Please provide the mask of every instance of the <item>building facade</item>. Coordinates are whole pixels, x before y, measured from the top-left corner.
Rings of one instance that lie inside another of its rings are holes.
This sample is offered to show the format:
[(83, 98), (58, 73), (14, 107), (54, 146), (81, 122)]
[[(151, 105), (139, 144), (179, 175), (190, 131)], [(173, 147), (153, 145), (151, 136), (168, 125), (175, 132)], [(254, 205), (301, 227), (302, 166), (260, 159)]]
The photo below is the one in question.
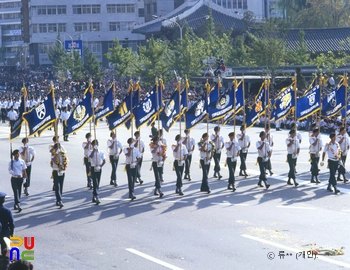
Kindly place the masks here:
[(29, 43), (30, 63), (36, 66), (41, 65), (51, 64), (46, 52), (50, 46), (53, 46), (57, 41), (58, 34), (60, 34), (60, 39), (62, 46), (67, 46), (66, 41), (78, 41), (84, 47), (88, 47), (105, 67), (108, 63), (105, 56), (109, 48), (113, 46), (113, 41), (117, 37), (123, 46), (136, 50), (138, 44), (144, 40), (144, 36), (137, 34), (132, 34), (131, 31), (135, 26), (144, 22), (144, 2), (140, 0), (130, 0), (126, 1), (116, 0), (105, 0), (95, 1), (91, 0), (77, 1), (59, 0), (61, 1), (47, 0), (30, 0), (28, 6), (30, 45)]

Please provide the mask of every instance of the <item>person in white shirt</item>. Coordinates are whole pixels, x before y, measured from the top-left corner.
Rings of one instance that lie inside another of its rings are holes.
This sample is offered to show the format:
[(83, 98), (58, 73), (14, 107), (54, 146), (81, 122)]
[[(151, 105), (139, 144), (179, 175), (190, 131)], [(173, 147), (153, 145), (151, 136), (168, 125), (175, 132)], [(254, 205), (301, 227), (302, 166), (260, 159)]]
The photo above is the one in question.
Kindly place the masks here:
[(328, 156), (328, 165), (330, 173), (328, 186), (327, 189), (328, 191), (333, 192), (332, 185), (333, 187), (336, 195), (340, 192), (336, 187), (337, 183), (335, 175), (339, 165), (339, 161), (341, 161), (341, 150), (340, 146), (336, 141), (336, 137), (335, 133), (332, 132), (329, 136), (331, 140), (330, 142), (325, 145), (322, 156), (322, 161), (320, 165), (323, 166), (324, 164), (325, 155), (327, 154)]
[(208, 177), (210, 166), (211, 158), (212, 160), (215, 150), (215, 146), (212, 142), (208, 140), (209, 138), (208, 133), (203, 133), (202, 138), (198, 144), (198, 148), (200, 152), (200, 163), (202, 171), (202, 182), (200, 190), (202, 192), (207, 192), (209, 195), (211, 192), (208, 182)]
[(237, 135), (237, 139), (240, 147), (241, 147), (240, 156), (241, 165), (240, 166), (240, 171), (239, 175), (247, 177), (248, 175), (246, 172), (247, 167), (246, 166), (246, 161), (248, 150), (250, 146), (250, 137), (247, 135), (246, 134), (245, 126), (243, 124), (240, 129), (241, 133)]
[(3, 97), (0, 104), (1, 108), (1, 113), (2, 123), (5, 123), (7, 114), (7, 102)]
[(64, 141), (69, 141), (68, 138), (68, 129), (67, 120), (68, 120), (70, 116), (70, 112), (69, 112), (67, 107), (64, 107), (62, 113), (61, 111), (60, 119), (62, 120), (63, 128), (63, 133)]
[(180, 134), (177, 134), (175, 138), (175, 144), (172, 145), (172, 148), (174, 159), (173, 165), (177, 176), (176, 187), (176, 194), (183, 195), (184, 195), (183, 191), (182, 190), (183, 183), (182, 182), (182, 176), (185, 164), (185, 161), (187, 157), (187, 150), (186, 146), (181, 143), (183, 143), (183, 139), (182, 139)]
[[(160, 129), (158, 132), (159, 140), (167, 149), (167, 141), (163, 134), (163, 129)], [(160, 174), (161, 180), (159, 181), (164, 182), (163, 176), (164, 168), (164, 162), (161, 168), (160, 166)]]
[(236, 191), (235, 184), (235, 172), (237, 160), (238, 155), (239, 156), (241, 148), (240, 147), (238, 143), (235, 139), (235, 133), (233, 132), (228, 133), (229, 138), (229, 142), (225, 142), (225, 147), (227, 156), (226, 163), (228, 167), (229, 172), (228, 187), (229, 190)]
[(311, 168), (311, 172), (312, 176), (311, 179), (311, 183), (317, 183), (317, 184), (321, 183), (318, 178), (319, 173), (318, 162), (319, 164), (320, 154), (321, 150), (322, 152), (323, 144), (322, 139), (318, 128), (314, 128), (312, 135), (309, 139), (310, 144), (310, 148)]
[(12, 130), (14, 124), (18, 117), (18, 115), (16, 111), (14, 110), (13, 106), (11, 106), (9, 111), (8, 112), (7, 117), (9, 118), (11, 130)]
[(345, 169), (346, 160), (348, 151), (350, 147), (350, 143), (349, 138), (346, 132), (345, 127), (340, 127), (339, 132), (339, 133), (336, 140), (339, 144), (341, 149), (341, 159), (343, 166), (339, 166), (338, 171), (339, 172), (338, 174), (337, 181), (342, 181), (340, 177), (340, 175), (344, 175), (343, 176), (344, 183), (348, 182), (345, 175), (346, 172)]
[(86, 171), (87, 183), (87, 188), (88, 186), (91, 190), (93, 188), (92, 184), (91, 173), (91, 164), (89, 158), (89, 153), (92, 149), (91, 141), (92, 141), (91, 137), (91, 133), (86, 133), (85, 137), (86, 139), (87, 140), (82, 143), (82, 147), (84, 151), (84, 163)]
[(141, 186), (143, 183), (143, 181), (141, 179), (141, 170), (143, 159), (143, 154), (145, 149), (145, 145), (143, 140), (141, 140), (140, 133), (140, 131), (136, 131), (134, 134), (135, 137), (134, 142), (134, 146), (139, 150), (141, 157), (137, 165), (136, 172), (137, 170), (136, 183), (139, 183)]
[(188, 153), (185, 162), (185, 174), (184, 179), (186, 179), (189, 181), (191, 181), (190, 171), (192, 158), (192, 154), (195, 148), (195, 140), (194, 138), (190, 136), (190, 130), (188, 129), (187, 128), (184, 132), (186, 136), (185, 137), (183, 141), (183, 143), (186, 147)]
[(93, 183), (93, 195), (92, 202), (96, 202), (96, 205), (100, 204), (99, 192), (99, 188), (102, 170), (102, 168), (105, 164), (105, 156), (103, 151), (99, 150), (98, 145), (99, 145), (98, 140), (94, 139), (91, 143), (91, 150), (89, 151), (89, 155), (91, 166), (91, 176)]
[(260, 173), (259, 179), (258, 186), (263, 187), (262, 183), (263, 181), (267, 190), (270, 186), (271, 185), (267, 183), (266, 172), (266, 166), (267, 162), (271, 155), (271, 151), (269, 143), (265, 140), (266, 138), (266, 133), (262, 130), (259, 135), (260, 139), (261, 140), (256, 142), (256, 147), (258, 151), (258, 156), (257, 160), (259, 165)]
[(266, 166), (266, 168), (269, 172), (271, 177), (273, 174), (272, 169), (271, 158), (273, 150), (274, 143), (273, 138), (273, 136), (271, 134), (270, 128), (269, 124), (268, 124), (265, 129), (266, 139), (265, 137), (266, 142), (268, 142), (270, 147), (271, 155), (268, 160)]
[(292, 129), (289, 132), (289, 136), (286, 140), (287, 150), (288, 154), (287, 155), (287, 161), (289, 165), (288, 181), (287, 182), (288, 185), (294, 185), (291, 181), (292, 179), (296, 188), (299, 184), (296, 182), (295, 169), (296, 160), (299, 154), (300, 150), (299, 140), (297, 139), (296, 134), (296, 130)]
[(59, 206), (61, 209), (64, 205), (62, 202), (63, 185), (65, 176), (65, 171), (67, 167), (68, 161), (67, 157), (66, 156), (66, 151), (63, 149), (57, 139), (57, 141), (50, 150), (51, 154), (51, 161), (53, 173), (54, 185), (56, 200), (56, 206)]
[(33, 147), (32, 147), (28, 145), (29, 141), (29, 139), (27, 138), (23, 138), (22, 141), (23, 147), (22, 145), (19, 149), (19, 151), (22, 161), (23, 159), (26, 164), (26, 174), (27, 176), (23, 186), (24, 186), (24, 193), (27, 197), (29, 195), (28, 188), (30, 187), (31, 175), (32, 162), (34, 161), (35, 155), (36, 154)]
[(129, 197), (131, 200), (135, 200), (137, 198), (134, 194), (134, 186), (136, 178), (136, 170), (137, 164), (139, 161), (141, 157), (141, 155), (137, 148), (135, 148), (133, 140), (133, 138), (130, 138), (127, 140), (128, 146), (123, 149), (124, 153), (126, 157), (125, 164), (127, 175), (128, 181)]
[(161, 187), (161, 174), (162, 168), (167, 157), (166, 153), (167, 149), (166, 145), (163, 144), (158, 137), (153, 137), (150, 145), (150, 149), (152, 156), (152, 168), (154, 173), (155, 181), (155, 189), (154, 194), (155, 196), (160, 195), (162, 198), (164, 194), (160, 191)]
[(112, 167), (110, 179), (110, 185), (114, 185), (116, 187), (118, 186), (117, 181), (117, 174), (116, 172), (119, 160), (119, 157), (123, 150), (123, 148), (122, 144), (118, 141), (116, 137), (116, 133), (112, 131), (111, 133), (110, 131), (110, 136), (111, 138), (107, 141), (107, 145), (109, 154), (109, 159)]
[(11, 175), (11, 184), (14, 195), (14, 210), (18, 210), (18, 212), (19, 212), (23, 211), (20, 205), (21, 191), (22, 184), (24, 180), (26, 177), (26, 167), (25, 162), (21, 159), (19, 157), (19, 150), (15, 149), (12, 153), (13, 159), (11, 157), (11, 160), (8, 165), (8, 170)]
[(210, 137), (210, 140), (214, 143), (216, 150), (216, 151), (214, 154), (214, 163), (215, 161), (214, 169), (214, 173), (213, 177), (216, 178), (220, 179), (219, 180), (223, 177), (222, 176), (220, 173), (220, 167), (221, 151), (224, 146), (224, 140), (223, 136), (220, 135), (220, 127), (218, 126), (217, 125), (214, 129), (214, 135), (213, 133)]
[[(295, 135), (297, 140), (298, 140), (300, 146), (302, 142), (302, 137), (300, 133), (297, 131), (297, 127), (296, 123), (293, 122), (291, 125), (291, 130), (295, 130), (296, 131), (296, 135)], [(294, 159), (295, 163), (294, 170), (295, 168), (295, 174), (297, 173), (296, 169), (297, 163), (297, 158)]]

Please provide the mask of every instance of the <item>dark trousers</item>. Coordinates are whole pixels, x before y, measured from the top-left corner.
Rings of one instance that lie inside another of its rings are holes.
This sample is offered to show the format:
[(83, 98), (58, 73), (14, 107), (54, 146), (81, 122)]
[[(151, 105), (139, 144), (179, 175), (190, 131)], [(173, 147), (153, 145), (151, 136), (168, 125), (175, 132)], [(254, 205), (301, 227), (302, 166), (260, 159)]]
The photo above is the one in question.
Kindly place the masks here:
[(227, 160), (226, 160), (229, 172), (229, 177), (228, 182), (230, 185), (234, 185), (235, 183), (235, 171), (237, 162), (236, 161), (232, 161), (232, 158), (231, 157), (227, 157)]
[(328, 159), (328, 165), (330, 173), (329, 180), (329, 185), (331, 185), (335, 187), (337, 184), (336, 177), (335, 177), (337, 169), (338, 169), (339, 163), (338, 161), (335, 161)]
[(163, 162), (163, 165), (160, 167), (159, 168), (158, 166), (160, 179), (162, 182), (163, 178), (164, 164)]
[(141, 170), (143, 158), (142, 156), (136, 167), (137, 175), (136, 176), (137, 178), (141, 178)]
[(221, 153), (215, 153), (213, 157), (214, 159), (215, 164), (214, 167), (214, 173), (219, 173), (220, 171), (220, 165)]
[(92, 167), (91, 165), (91, 176), (93, 184), (93, 195), (94, 197), (98, 197), (99, 193), (100, 178), (101, 178), (102, 169), (101, 168), (99, 172), (95, 171), (95, 167)]
[(126, 167), (127, 176), (128, 180), (129, 196), (130, 197), (134, 196), (134, 187), (136, 179), (136, 168), (131, 168), (130, 164), (127, 164)]
[(244, 170), (244, 172), (247, 168), (246, 167), (246, 163), (247, 153), (243, 153), (243, 151), (240, 151), (240, 159), (241, 163), (240, 166), (240, 170)]
[(184, 166), (185, 165), (179, 166), (179, 161), (177, 160), (175, 160), (173, 164), (174, 166), (177, 177), (176, 186), (177, 188), (181, 188), (183, 184), (182, 183), (182, 178), (184, 167)]
[(109, 155), (109, 159), (112, 167), (111, 176), (110, 180), (117, 180), (117, 177), (116, 172), (119, 159), (120, 158), (115, 159), (114, 156), (115, 155)]
[(192, 158), (192, 155), (187, 155), (187, 157), (185, 161), (185, 175), (190, 175), (190, 170)]
[(288, 178), (290, 178), (294, 180), (295, 180), (295, 167), (296, 159), (294, 159), (292, 158), (292, 154), (288, 154), (287, 156), (287, 160), (289, 165), (289, 169)]
[(10, 120), (9, 123), (10, 123), (11, 131), (13, 130), (13, 127), (16, 121), (17, 120)]
[(30, 164), (28, 167), (27, 165), (26, 174), (27, 174), (26, 183), (24, 183), (24, 187), (26, 188), (30, 187), (31, 173), (31, 167), (32, 167)]
[(67, 121), (63, 121), (63, 131), (64, 141), (68, 140), (68, 135), (67, 130), (68, 132), (68, 126), (66, 122)]
[(23, 178), (19, 178), (11, 177), (11, 184), (14, 195), (15, 204), (19, 204), (20, 202), (22, 188)]
[(53, 171), (54, 184), (56, 200), (58, 202), (62, 201), (63, 185), (64, 181), (65, 173), (61, 176), (58, 175), (58, 171), (56, 170)]
[(339, 172), (338, 178), (340, 174), (343, 175), (344, 179), (345, 177), (345, 173), (346, 173), (345, 169), (345, 165), (347, 156), (345, 155), (346, 156), (341, 155), (341, 161), (342, 159), (343, 166), (339, 166), (338, 169), (338, 174)]
[(266, 165), (266, 169), (270, 171), (272, 170), (271, 160), (270, 157), (266, 163), (268, 163)]
[(319, 174), (319, 170), (318, 166), (319, 160), (320, 158), (315, 155), (316, 154), (311, 154), (311, 169), (312, 177), (320, 175)]
[(210, 188), (208, 182), (208, 177), (210, 166), (210, 164), (205, 164), (205, 161), (202, 159), (200, 159), (200, 162), (202, 170), (202, 182), (201, 186), (200, 191), (207, 192), (211, 189)]
[(86, 175), (88, 183), (92, 180), (90, 180), (91, 171), (90, 172), (91, 163), (89, 161), (88, 157), (84, 157), (84, 163), (86, 171)]
[(6, 108), (2, 108), (1, 111), (2, 124), (3, 123), (5, 123), (7, 115), (7, 111)]
[(161, 188), (161, 186), (160, 182), (162, 178), (161, 177), (161, 170), (164, 168), (157, 166), (157, 162), (155, 161), (152, 162), (153, 173), (154, 171), (155, 182), (155, 186), (157, 189)]
[(261, 181), (265, 181), (264, 182), (267, 180), (266, 175), (266, 166), (267, 162), (264, 162), (262, 157), (258, 157), (258, 161), (260, 172), (259, 179), (259, 183), (260, 185)]

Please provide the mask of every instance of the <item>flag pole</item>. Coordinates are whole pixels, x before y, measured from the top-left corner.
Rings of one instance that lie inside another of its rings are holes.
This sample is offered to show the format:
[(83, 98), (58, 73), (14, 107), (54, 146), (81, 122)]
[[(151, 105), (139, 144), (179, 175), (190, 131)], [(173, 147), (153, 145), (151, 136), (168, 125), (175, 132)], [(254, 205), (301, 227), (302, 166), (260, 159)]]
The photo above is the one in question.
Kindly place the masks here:
[[(140, 79), (141, 79), (139, 75), (137, 83), (137, 88), (138, 102), (137, 104), (140, 104)], [(133, 122), (135, 120), (133, 116), (131, 122)], [(139, 128), (136, 130), (141, 130)], [(136, 127), (136, 124), (135, 125)]]
[[(181, 88), (181, 78), (178, 78), (178, 83), (177, 87), (178, 95), (178, 108), (180, 117), (179, 118), (179, 127), (180, 141), (181, 139), (182, 124), (181, 121), (181, 92), (180, 94)], [(180, 164), (182, 164), (182, 143), (181, 141), (180, 152)]]
[(233, 92), (234, 90), (234, 126), (233, 124), (234, 128), (234, 133), (236, 136), (236, 102), (237, 104), (236, 98), (236, 94), (237, 84), (236, 75), (235, 75), (233, 83), (234, 84), (233, 88), (234, 86)]
[(94, 91), (92, 87), (92, 80), (90, 77), (89, 82), (89, 90), (87, 90), (91, 92), (92, 111), (92, 120), (94, 124), (94, 138), (96, 141), (96, 130), (95, 119), (95, 115), (94, 98)]
[(243, 110), (243, 123), (245, 129), (246, 127), (246, 115), (245, 100), (245, 86), (244, 79), (244, 75), (243, 73), (241, 84), (242, 82), (243, 101), (244, 99)]
[[(23, 81), (23, 85), (22, 89), (24, 97), (24, 101), (23, 108), (24, 114), (26, 111), (27, 95), (27, 93), (26, 88), (24, 83)], [(27, 138), (27, 122), (25, 121), (23, 121), (25, 126), (25, 138)]]
[[(156, 100), (157, 110), (159, 107), (159, 98), (158, 100), (159, 96), (158, 94), (159, 88), (158, 90), (159, 85), (158, 81), (158, 77), (156, 77)], [(159, 137), (160, 123), (159, 118), (159, 114), (157, 111), (157, 117), (158, 125), (157, 123), (158, 129), (158, 135)]]
[(294, 122), (296, 126), (297, 119), (296, 114), (297, 114), (296, 110), (297, 112), (297, 90), (296, 86), (297, 82), (296, 72), (294, 75), (293, 85), (294, 97), (295, 102), (294, 113)]
[[(58, 135), (58, 121), (57, 116), (54, 122), (54, 127), (56, 142), (60, 141), (59, 140)], [(54, 85), (52, 80), (50, 83), (51, 92), (53, 101), (53, 106), (55, 109), (55, 100)], [(56, 115), (56, 110), (55, 113)]]
[(264, 84), (264, 97), (265, 101), (264, 99), (265, 113), (265, 119), (264, 123), (265, 121), (264, 126), (265, 130), (266, 130), (267, 120), (268, 115), (267, 108), (267, 94), (266, 96), (267, 90), (267, 80), (265, 75)]
[(320, 87), (320, 102), (321, 110), (319, 111), (319, 115), (318, 119), (316, 119), (318, 124), (318, 128), (320, 128), (321, 121), (322, 111), (322, 96), (323, 90), (324, 78), (322, 72), (320, 75), (320, 79), (319, 83)]
[[(209, 85), (208, 80), (207, 78), (206, 87), (206, 98), (205, 103), (207, 104), (205, 104), (207, 109), (206, 110), (206, 117), (207, 127), (206, 125), (207, 133), (209, 137), (209, 121), (208, 104), (208, 99), (210, 87), (210, 83)], [(208, 158), (208, 149), (206, 152), (206, 161), (210, 160)]]
[[(133, 102), (132, 104), (133, 98), (133, 80), (131, 79), (130, 78), (128, 91), (130, 94), (130, 109), (132, 115), (133, 112)], [(132, 118), (130, 123), (131, 125), (131, 138), (133, 138), (133, 119)]]
[(345, 103), (344, 101), (345, 107), (345, 117), (343, 119), (343, 125), (345, 128), (346, 130), (346, 126), (347, 110), (347, 105), (348, 101), (347, 103), (348, 96), (347, 92), (348, 88), (347, 79), (347, 72), (344, 72), (344, 78), (343, 83), (345, 87)]

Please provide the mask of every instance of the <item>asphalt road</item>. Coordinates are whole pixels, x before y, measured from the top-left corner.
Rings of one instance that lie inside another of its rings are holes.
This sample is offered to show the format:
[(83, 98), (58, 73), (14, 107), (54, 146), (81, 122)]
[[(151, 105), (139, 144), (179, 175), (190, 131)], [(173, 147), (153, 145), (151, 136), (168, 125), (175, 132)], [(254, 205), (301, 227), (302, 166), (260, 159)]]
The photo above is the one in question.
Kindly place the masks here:
[[(198, 149), (193, 153), (192, 182), (184, 180), (184, 196), (175, 195), (175, 173), (172, 169), (172, 154), (168, 153), (162, 188), (165, 195), (162, 199), (153, 195), (154, 178), (150, 166), (150, 152), (147, 146), (142, 171), (143, 186), (135, 185), (136, 200), (131, 202), (128, 195), (126, 174), (123, 170), (124, 156), (120, 159), (118, 169), (118, 188), (109, 185), (110, 163), (103, 167), (100, 190), (101, 204), (97, 206), (91, 202), (92, 193), (86, 186), (82, 144), (88, 125), (75, 135), (71, 135), (68, 142), (61, 142), (68, 152), (69, 162), (64, 185), (63, 201), (65, 205), (63, 209), (56, 207), (50, 172), (48, 147), (54, 131), (46, 131), (41, 138), (30, 138), (29, 144), (35, 148), (37, 155), (32, 167), (32, 178), (29, 196), (22, 196), (21, 204), (23, 209), (21, 213), (14, 212), (16, 224), (15, 236), (35, 236), (34, 263), (35, 269), (270, 269), (335, 269), (350, 268), (349, 243), (350, 235), (348, 227), (350, 223), (349, 184), (339, 183), (341, 194), (336, 195), (325, 190), (329, 174), (325, 166), (321, 168), (321, 185), (311, 184), (308, 159), (308, 133), (302, 132), (303, 140), (297, 166), (299, 187), (287, 186), (286, 140), (288, 131), (272, 131), (275, 141), (272, 163), (274, 175), (267, 178), (271, 186), (269, 191), (257, 186), (259, 170), (255, 164), (257, 155), (255, 145), (261, 128), (253, 128), (246, 131), (252, 141), (247, 162), (249, 177), (239, 177), (236, 169), (237, 192), (227, 190), (228, 171), (224, 164), (224, 153), (221, 162), (223, 179), (209, 178), (212, 194), (200, 193), (201, 174)], [(13, 208), (13, 199), (9, 175), (7, 171), (10, 143), (8, 139), (8, 126), (0, 124), (1, 169), (0, 190), (8, 193), (6, 205)], [(327, 249), (344, 247), (344, 256), (319, 256), (309, 259), (307, 252), (304, 259), (301, 252), (320, 247)], [(96, 132), (102, 150), (107, 151), (106, 142), (109, 136), (109, 131), (104, 122), (100, 122)], [(190, 133), (198, 141), (206, 129), (206, 124), (200, 124)], [(118, 138), (124, 146), (131, 133), (123, 127), (118, 130)], [(165, 136), (171, 145), (176, 135), (180, 132), (178, 123)], [(141, 129), (141, 136), (148, 147), (150, 129), (145, 127)], [(222, 126), (221, 133), (227, 142), (229, 132), (233, 131), (233, 126)], [(20, 138), (13, 142), (13, 150), (20, 145)], [(323, 135), (324, 142), (329, 141), (328, 136)], [(215, 125), (209, 125), (210, 134)], [(210, 176), (214, 175), (211, 165)]]

